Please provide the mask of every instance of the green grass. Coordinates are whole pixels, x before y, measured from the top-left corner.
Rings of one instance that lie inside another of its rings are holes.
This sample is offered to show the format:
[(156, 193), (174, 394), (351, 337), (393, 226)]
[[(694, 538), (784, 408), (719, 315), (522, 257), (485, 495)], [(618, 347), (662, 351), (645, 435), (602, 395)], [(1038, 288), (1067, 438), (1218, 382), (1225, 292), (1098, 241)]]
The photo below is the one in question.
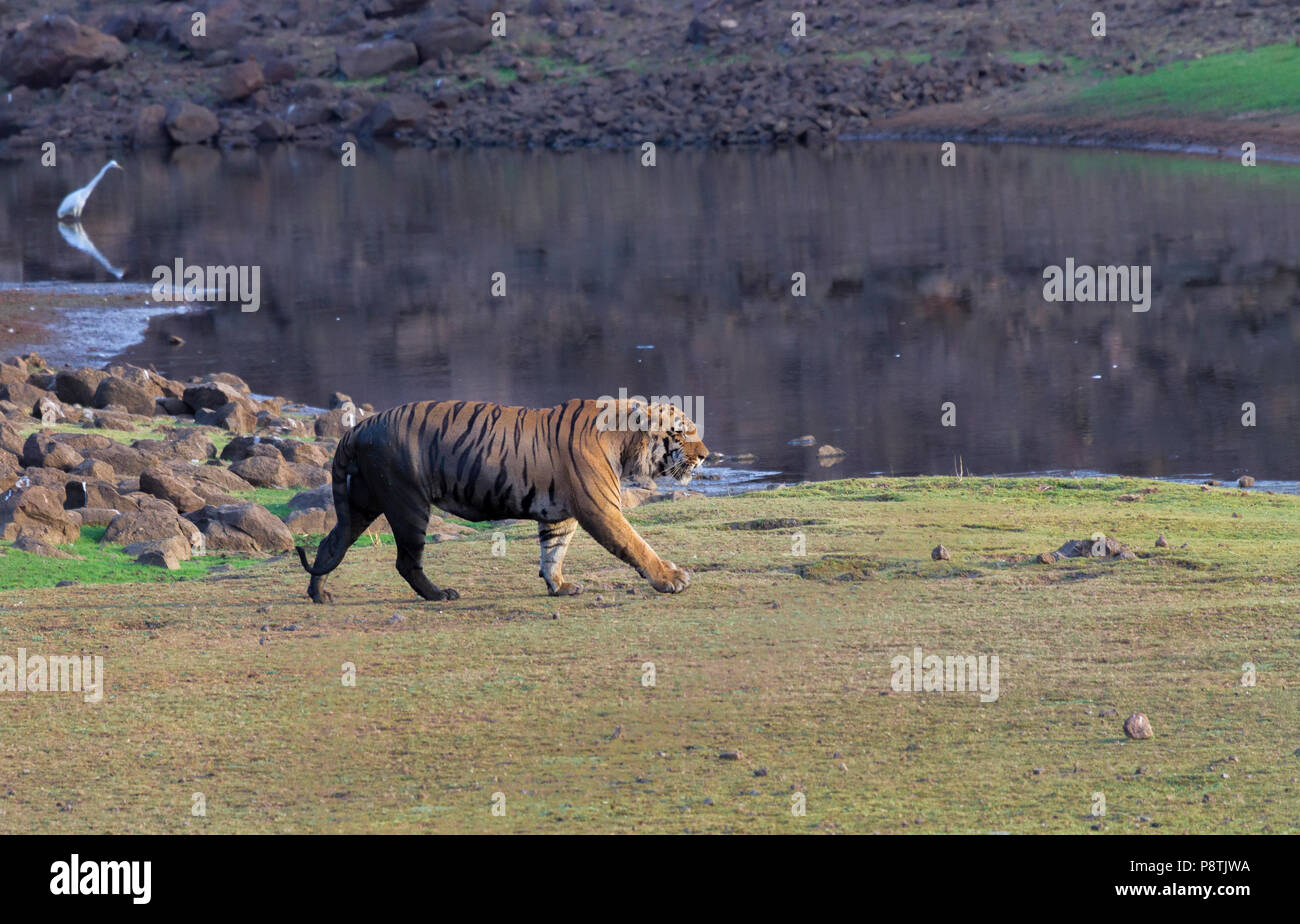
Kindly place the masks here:
[(1234, 51), (1166, 65), (1146, 74), (1118, 76), (1079, 92), (1074, 101), (1078, 107), (1127, 116), (1145, 113), (1236, 115), (1252, 112), (1294, 112), (1300, 109), (1300, 83), (1295, 79), (1300, 71), (1300, 48), (1293, 44), (1277, 44), (1250, 51)]
[(63, 551), (82, 556), (84, 560), (43, 557), (14, 548), (11, 543), (0, 544), (0, 586), (9, 589), (49, 588), (63, 581), (74, 581), (86, 585), (164, 582), (195, 580), (206, 576), (214, 570), (245, 567), (253, 563), (251, 559), (216, 552), (180, 563), (178, 570), (136, 564), (133, 558), (123, 553), (120, 545), (100, 545), (106, 526), (82, 527), (81, 536), (76, 542), (59, 546)]
[[(107, 672), (105, 701), (94, 707), (73, 696), (0, 695), (9, 756), (0, 770), (0, 832), (933, 832), (1300, 832), (1300, 644), (1294, 620), (1300, 605), (1300, 497), (1166, 484), (1132, 504), (1118, 498), (1154, 485), (1136, 480), (889, 478), (832, 482), (737, 497), (649, 504), (628, 517), (658, 552), (695, 572), (688, 591), (665, 598), (580, 532), (569, 554), (565, 575), (588, 585), (582, 597), (545, 596), (530, 523), (506, 528), (506, 556), (492, 556), (489, 531), (428, 547), (425, 564), (433, 581), (461, 592), (458, 602), (420, 602), (395, 572), (393, 549), (359, 544), (330, 578), (333, 606), (309, 605), (302, 570), (288, 557), (190, 582), (0, 591), (0, 651), (102, 652)], [(934, 654), (998, 655), (1000, 698), (983, 705), (975, 695), (891, 692), (892, 659), (917, 647)], [(1077, 559), (1038, 565), (1037, 554), (1101, 531), (1138, 553), (1135, 561)], [(1157, 737), (1129, 742), (1120, 724), (1134, 710), (1148, 714)], [(107, 769), (90, 739), (126, 755)], [(192, 793), (205, 793), (207, 817), (190, 815)], [(1244, 662), (1258, 666), (1257, 686), (1241, 686)], [(341, 684), (343, 662), (357, 665), (356, 687)], [(806, 794), (807, 815), (791, 815), (794, 792)], [(1094, 792), (1105, 794), (1107, 815), (1091, 816)], [(657, 685), (641, 684), (645, 663), (654, 662)], [(506, 816), (491, 813), (495, 792), (506, 796)], [(931, 561), (930, 550), (942, 542), (952, 560)], [(792, 555), (799, 532), (806, 554)]]

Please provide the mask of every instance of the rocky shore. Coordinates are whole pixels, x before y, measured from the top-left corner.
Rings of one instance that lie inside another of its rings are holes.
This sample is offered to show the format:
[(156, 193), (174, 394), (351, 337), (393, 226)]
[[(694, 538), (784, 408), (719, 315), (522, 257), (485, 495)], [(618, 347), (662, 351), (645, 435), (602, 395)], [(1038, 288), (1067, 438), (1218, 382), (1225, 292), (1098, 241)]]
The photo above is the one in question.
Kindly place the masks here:
[(810, 2), (801, 5), (802, 26), (775, 0), (455, 0), (281, 0), (268, 4), (229, 0), (205, 6), (200, 24), (191, 5), (136, 2), (104, 3), (88, 9), (69, 0), (45, 0), (33, 8), (0, 10), (0, 150), (26, 152), (48, 141), (81, 148), (213, 144), (229, 147), (284, 141), (323, 146), (375, 137), (412, 145), (599, 146), (812, 144), (889, 129), (892, 119), (935, 106), (954, 107), (944, 125), (978, 124), (1059, 81), (1068, 64), (1100, 75), (1141, 73), (1173, 60), (1288, 38), (1295, 27), (1295, 13), (1280, 1), (1237, 4), (1143, 0), (1116, 11), (1105, 42), (1090, 35), (1088, 20), (1052, 0), (974, 4), (953, 0), (929, 4)]
[[(334, 526), (329, 467), (338, 436), (371, 409), (337, 394), (330, 411), (289, 413), (286, 398), (255, 399), (241, 378), (222, 373), (181, 382), (133, 365), (52, 369), (35, 353), (9, 358), (0, 367), (0, 537), (23, 551), (51, 557), (69, 557), (59, 546), (76, 541), (83, 526), (105, 526), (101, 543), (123, 546), (139, 563), (173, 568), (193, 555), (215, 550), (247, 554), (289, 550), (298, 535), (320, 535)], [(246, 496), (258, 488), (299, 489), (283, 521)], [(435, 520), (433, 533), (451, 539), (468, 528)], [(371, 531), (384, 532), (382, 518)]]

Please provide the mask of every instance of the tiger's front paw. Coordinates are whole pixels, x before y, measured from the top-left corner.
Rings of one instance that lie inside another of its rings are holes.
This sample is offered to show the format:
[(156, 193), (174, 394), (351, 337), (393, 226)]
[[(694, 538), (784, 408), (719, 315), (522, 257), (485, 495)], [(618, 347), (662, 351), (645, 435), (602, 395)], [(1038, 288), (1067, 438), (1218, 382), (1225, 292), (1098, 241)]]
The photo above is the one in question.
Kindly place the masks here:
[(548, 592), (550, 596), (575, 596), (583, 593), (584, 589), (583, 585), (580, 583), (564, 581), (559, 586), (552, 589), (548, 587)]
[(690, 585), (691, 577), (690, 573), (682, 569), (677, 568), (672, 562), (664, 562), (664, 572), (659, 576), (651, 579), (651, 585), (657, 591), (663, 593), (677, 593), (683, 591)]

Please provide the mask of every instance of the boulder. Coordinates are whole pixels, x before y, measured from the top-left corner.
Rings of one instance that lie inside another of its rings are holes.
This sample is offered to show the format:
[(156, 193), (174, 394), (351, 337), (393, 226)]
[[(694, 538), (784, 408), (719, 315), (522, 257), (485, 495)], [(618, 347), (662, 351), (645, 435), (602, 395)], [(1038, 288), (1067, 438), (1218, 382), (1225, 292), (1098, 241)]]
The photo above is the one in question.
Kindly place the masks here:
[(123, 62), (128, 56), (127, 48), (118, 39), (62, 15), (45, 15), (13, 36), (0, 50), (0, 76), (12, 84), (20, 84), (35, 89), (58, 86), (72, 79), (78, 71), (95, 71)]
[(105, 449), (119, 444), (105, 435), (86, 432), (57, 432), (50, 435), (52, 439), (65, 445), (69, 446), (86, 455), (96, 450)]
[(15, 486), (22, 475), (17, 458), (0, 449), (0, 492), (6, 492)]
[(117, 478), (116, 473), (109, 464), (96, 459), (84, 459), (82, 463), (70, 470), (70, 474), (84, 480), (112, 482)]
[(324, 535), (330, 532), (337, 523), (336, 513), (333, 508), (310, 507), (305, 509), (293, 510), (284, 518), (284, 523), (294, 535)]
[(401, 130), (413, 126), (429, 113), (429, 105), (422, 100), (414, 97), (394, 97), (381, 100), (367, 115), (361, 126), (361, 132), (378, 137), (392, 136)]
[(162, 567), (168, 570), (179, 570), (179, 561), (169, 547), (166, 548), (150, 549), (137, 556), (135, 560), (137, 564)]
[(0, 419), (0, 448), (17, 456), (21, 457), (25, 440), (19, 433), (17, 429), (6, 421)]
[(29, 415), (34, 407), (39, 403), (41, 399), (54, 397), (51, 392), (37, 387), (26, 382), (16, 382), (18, 383), (0, 384), (0, 399), (9, 401), (16, 405)]
[[(292, 510), (283, 518), (286, 525), (294, 535), (326, 535), (337, 525), (337, 516), (331, 500), (327, 507), (311, 506)], [(392, 530), (385, 516), (381, 515), (366, 529), (366, 534), (391, 534)], [(428, 529), (432, 532), (449, 529), (457, 525), (443, 522), (439, 517), (432, 517)]]
[(417, 52), (420, 62), (436, 59), (441, 51), (447, 51), (457, 55), (475, 54), (492, 43), (492, 38), (488, 28), (456, 17), (429, 20), (417, 25), (408, 35)]
[(365, 5), (366, 15), (372, 18), (385, 18), (405, 15), (415, 12), (428, 5), (429, 0), (369, 0)]
[(253, 134), (258, 140), (273, 142), (291, 139), (295, 130), (293, 125), (281, 118), (274, 116), (265, 116), (253, 127)]
[(295, 439), (276, 440), (277, 447), (289, 462), (297, 464), (301, 463), (321, 467), (328, 467), (331, 462), (331, 454), (317, 444)]
[(239, 434), (249, 434), (256, 428), (257, 419), (249, 409), (247, 401), (239, 402), (231, 401), (214, 410), (202, 409), (195, 412), (195, 422), (201, 425), (217, 427)]
[(262, 68), (256, 60), (246, 60), (225, 69), (217, 85), (217, 91), (223, 100), (230, 102), (242, 101), (264, 86), (264, 78)]
[(209, 464), (201, 466), (194, 467), (190, 473), (195, 480), (195, 491), (204, 496), (204, 489), (220, 489), (221, 491), (233, 493), (252, 490), (254, 486), (234, 473), (225, 468), (215, 464)]
[(102, 380), (95, 390), (92, 404), (95, 408), (102, 409), (111, 406), (119, 407), (129, 413), (144, 416), (152, 416), (155, 408), (155, 399), (143, 387), (123, 379), (110, 376)]
[[(204, 462), (216, 458), (216, 448), (211, 438), (204, 432), (190, 428), (176, 428), (162, 443), (178, 458), (193, 462)], [(143, 441), (138, 441), (133, 445), (140, 449)]]
[(278, 455), (292, 463), (305, 463), (320, 467), (328, 466), (331, 456), (322, 446), (303, 440), (256, 436), (245, 436), (231, 440), (221, 452), (221, 459), (236, 462), (253, 455)]
[(111, 522), (121, 511), (116, 509), (92, 507), (85, 507), (69, 511), (70, 515), (74, 514), (79, 517), (82, 526), (108, 526)]
[(33, 554), (53, 558), (84, 560), (84, 556), (77, 556), (64, 551), (44, 541), (25, 534), (14, 543), (14, 548)]
[(210, 381), (202, 383), (187, 385), (183, 391), (182, 398), (192, 411), (196, 412), (202, 409), (216, 410), (231, 402), (248, 402), (251, 411), (256, 411), (251, 406), (251, 402), (237, 387), (225, 382)]
[(96, 428), (122, 431), (129, 430), (145, 422), (142, 418), (113, 408), (90, 410), (84, 412)]
[(58, 401), (48, 397), (41, 397), (32, 409), (32, 416), (41, 420), (43, 426), (51, 426), (66, 418), (61, 405)]
[(176, 145), (198, 144), (203, 143), (214, 137), (220, 129), (219, 119), (209, 110), (186, 100), (176, 100), (167, 104), (164, 123), (169, 136)]
[(338, 49), (336, 53), (338, 69), (347, 80), (361, 80), (396, 70), (415, 68), (420, 60), (416, 47), (412, 42), (398, 39), (382, 39)]
[(308, 463), (288, 463), (292, 476), (288, 483), (289, 487), (312, 488), (331, 484), (331, 472), (327, 469)]
[(1100, 555), (1094, 555), (1094, 542), (1088, 539), (1067, 540), (1056, 552), (1056, 557), (1061, 558), (1088, 557), (1108, 558), (1123, 557), (1124, 547), (1116, 540), (1110, 537), (1104, 537), (1104, 553)]
[(1154, 732), (1147, 716), (1141, 713), (1133, 713), (1124, 720), (1123, 731), (1127, 737), (1140, 740), (1153, 737)]
[(290, 510), (303, 510), (313, 508), (326, 508), (332, 511), (334, 506), (332, 486), (327, 484), (322, 486), (301, 492), (292, 497), (288, 503)]
[(111, 440), (110, 445), (105, 447), (86, 450), (83, 455), (109, 464), (119, 476), (137, 476), (147, 468), (152, 460), (139, 450)]
[(293, 469), (278, 452), (273, 455), (266, 454), (250, 455), (231, 465), (230, 471), (256, 487), (273, 488), (281, 488), (290, 486), (295, 483), (297, 477)]
[(27, 467), (24, 472), (24, 476), (29, 484), (35, 484), (55, 489), (56, 493), (64, 491), (64, 486), (74, 477), (65, 472), (54, 468), (39, 468)]
[(123, 548), (124, 553), (135, 558), (137, 563), (165, 567), (171, 571), (179, 567), (179, 562), (191, 559), (193, 555), (193, 549), (189, 542), (178, 536), (157, 540), (146, 540), (130, 544)]
[(207, 548), (243, 552), (287, 551), (294, 546), (293, 535), (282, 522), (263, 507), (251, 503), (236, 505), (206, 506), (198, 511), (188, 514), (188, 518), (201, 530), (206, 539)]
[(125, 545), (141, 541), (179, 537), (193, 548), (200, 546), (200, 530), (191, 522), (170, 509), (154, 509), (126, 510), (117, 515), (109, 524), (101, 541), (106, 544)]
[(317, 416), (314, 425), (314, 432), (318, 438), (337, 438), (341, 437), (358, 422), (359, 418), (355, 410), (336, 409)]
[(106, 481), (76, 480), (67, 481), (63, 490), (63, 506), (67, 509), (94, 508), (120, 510), (138, 508), (138, 503), (133, 503), (114, 485)]
[(0, 538), (12, 541), (27, 537), (54, 545), (71, 543), (80, 536), (80, 525), (64, 509), (58, 494), (48, 487), (33, 484), (24, 488), (10, 488), (0, 499)]
[(30, 435), (24, 444), (21, 460), (24, 466), (35, 468), (51, 468), (69, 472), (85, 461), (75, 448), (52, 438), (47, 432), (38, 432)]
[(185, 513), (200, 509), (205, 505), (205, 501), (176, 473), (155, 465), (145, 470), (139, 477), (141, 491), (168, 502), (181, 512)]

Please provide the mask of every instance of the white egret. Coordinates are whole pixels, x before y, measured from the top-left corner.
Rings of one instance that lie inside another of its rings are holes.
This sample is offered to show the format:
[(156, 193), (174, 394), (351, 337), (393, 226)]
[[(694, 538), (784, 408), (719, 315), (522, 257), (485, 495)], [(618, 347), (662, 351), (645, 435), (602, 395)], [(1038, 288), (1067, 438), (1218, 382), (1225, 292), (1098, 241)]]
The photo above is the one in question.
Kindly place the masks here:
[(60, 204), (57, 214), (60, 219), (68, 217), (79, 219), (89, 197), (106, 172), (111, 168), (122, 169), (116, 160), (111, 160), (98, 173), (89, 184), (68, 194)]

